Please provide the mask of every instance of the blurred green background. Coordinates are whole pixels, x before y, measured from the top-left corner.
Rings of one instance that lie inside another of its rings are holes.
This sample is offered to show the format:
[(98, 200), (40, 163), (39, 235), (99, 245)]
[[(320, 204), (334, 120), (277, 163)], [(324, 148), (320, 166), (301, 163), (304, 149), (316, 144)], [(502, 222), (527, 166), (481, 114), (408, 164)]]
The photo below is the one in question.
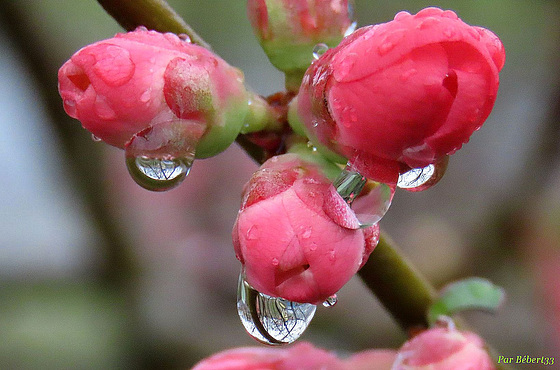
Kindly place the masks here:
[[(0, 188), (0, 368), (65, 368), (96, 369), (123, 368), (188, 368), (202, 358), (220, 350), (242, 345), (257, 345), (244, 331), (235, 308), (238, 269), (230, 238), (243, 184), (257, 167), (237, 146), (214, 158), (196, 162), (188, 179), (178, 188), (165, 194), (152, 194), (138, 187), (127, 175), (122, 151), (94, 142), (78, 122), (65, 116), (57, 91), (56, 70), (79, 48), (122, 31), (94, 0), (0, 0), (0, 154), (3, 158)], [(555, 1), (496, 0), (464, 1), (391, 1), (355, 0), (359, 25), (386, 22), (402, 9), (413, 12), (430, 5), (455, 10), (464, 21), (491, 29), (503, 40), (507, 55), (496, 106), (488, 121), (463, 149), (452, 157), (447, 174), (437, 186), (423, 193), (397, 192), (392, 207), (380, 224), (438, 288), (450, 280), (475, 275), (486, 277), (507, 290), (507, 302), (496, 315), (468, 313), (468, 322), (504, 356), (553, 356), (560, 362), (560, 56), (560, 3)], [(283, 89), (283, 76), (270, 65), (248, 26), (244, 0), (169, 0), (169, 4), (229, 63), (243, 69), (248, 85), (264, 96)], [(398, 347), (406, 338), (357, 277), (339, 292), (339, 304), (326, 310), (321, 307), (303, 339), (342, 354), (374, 347)]]

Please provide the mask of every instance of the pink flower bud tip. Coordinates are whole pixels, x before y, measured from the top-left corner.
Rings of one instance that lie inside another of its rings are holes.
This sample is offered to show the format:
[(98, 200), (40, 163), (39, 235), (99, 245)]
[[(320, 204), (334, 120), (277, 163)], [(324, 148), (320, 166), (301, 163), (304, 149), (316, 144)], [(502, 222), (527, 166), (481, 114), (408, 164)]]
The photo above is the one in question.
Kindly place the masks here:
[(287, 154), (268, 160), (245, 186), (242, 206), (233, 230), (233, 237), (236, 254), (245, 267), (246, 279), (257, 290), (265, 294), (299, 302), (320, 303), (335, 293), (357, 272), (377, 244), (380, 229), (376, 225), (364, 230), (358, 228), (359, 224), (353, 212), (339, 195), (330, 191), (330, 183), (315, 165), (302, 161), (296, 154)]
[(58, 74), (59, 90), (67, 114), (81, 121), (83, 126), (97, 137), (114, 146), (121, 148), (137, 133), (155, 124), (180, 118), (205, 123), (206, 130), (199, 147), (198, 156), (207, 156), (224, 149), (232, 142), (239, 131), (247, 108), (247, 99), (241, 72), (231, 66), (208, 50), (183, 40), (171, 33), (160, 33), (139, 28), (137, 30), (89, 45), (76, 52), (60, 69)]
[(392, 22), (361, 28), (347, 37), (335, 48), (328, 51), (306, 71), (297, 101), (299, 117), (304, 124), (313, 141), (323, 145), (354, 162), (354, 166), (370, 178), (383, 182), (396, 182), (399, 172), (424, 167), (458, 150), (483, 123), (490, 113), (497, 95), (499, 80), (498, 72), (502, 69), (505, 59), (504, 47), (497, 36), (487, 29), (470, 26), (459, 19), (453, 11), (427, 8), (414, 15), (401, 11)]
[(475, 334), (470, 332), (461, 332), (455, 329), (441, 328), (438, 327), (427, 330), (414, 337), (403, 345), (398, 352), (397, 359), (393, 368), (398, 370), (415, 369), (460, 369), (487, 370), (494, 369), (493, 362), (485, 349), (483, 340)]

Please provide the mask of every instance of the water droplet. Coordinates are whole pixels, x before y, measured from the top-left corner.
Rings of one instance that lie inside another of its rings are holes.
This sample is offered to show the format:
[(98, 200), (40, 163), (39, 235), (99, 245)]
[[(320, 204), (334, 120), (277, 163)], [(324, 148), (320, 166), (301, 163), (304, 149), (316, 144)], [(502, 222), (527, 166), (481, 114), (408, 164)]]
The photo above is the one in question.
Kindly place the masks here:
[(346, 37), (353, 33), (356, 29), (357, 27), (357, 23), (355, 20), (354, 23), (353, 21), (349, 27), (348, 27), (344, 33), (344, 37)]
[(399, 21), (410, 18), (411, 16), (411, 14), (409, 12), (405, 11), (401, 11), (397, 13), (394, 18), (395, 21)]
[(359, 58), (358, 54), (354, 53), (348, 53), (343, 59), (335, 70), (334, 73), (335, 79), (338, 81), (343, 81), (351, 72), (356, 64), (356, 63)]
[(177, 159), (165, 160), (167, 159), (150, 158), (146, 156), (138, 157), (126, 157), (126, 163), (130, 174), (137, 184), (148, 190), (157, 191), (163, 191), (168, 190), (180, 184), (189, 173), (192, 163)]
[(328, 255), (329, 260), (331, 261), (335, 261), (336, 259), (336, 251), (334, 250), (329, 250)]
[(324, 307), (328, 308), (333, 306), (337, 303), (338, 299), (337, 295), (335, 294), (334, 294), (330, 296), (322, 303)]
[(272, 265), (277, 266), (279, 265), (279, 260), (277, 258), (273, 258), (271, 262), (272, 262)]
[(140, 101), (143, 103), (147, 103), (150, 100), (151, 96), (151, 88), (150, 88), (146, 90), (145, 90), (140, 97)]
[(396, 45), (394, 42), (389, 41), (385, 41), (379, 46), (378, 50), (380, 55), (384, 55), (386, 54), (393, 49)]
[(102, 139), (98, 137), (94, 134), (91, 134), (91, 138), (94, 142), (98, 142), (102, 141)]
[(406, 81), (412, 76), (417, 73), (417, 70), (413, 68), (410, 69), (402, 73), (400, 77), (401, 81)]
[(444, 36), (448, 38), (451, 38), (455, 36), (455, 30), (452, 28), (448, 28), (443, 31)]
[(312, 242), (309, 246), (310, 251), (314, 251), (317, 250), (318, 245), (316, 244), (318, 243)]
[(385, 215), (391, 204), (395, 189), (386, 184), (369, 180), (358, 172), (352, 169), (348, 164), (338, 177), (333, 181), (333, 185), (337, 192), (352, 208), (362, 228), (371, 226), (378, 222)]
[(246, 235), (247, 239), (250, 240), (254, 240), (258, 239), (258, 226), (254, 225), (253, 225), (247, 230)]
[(64, 108), (65, 110), (68, 115), (74, 118), (78, 117), (77, 116), (77, 114), (76, 101), (71, 99), (65, 99), (63, 100)]
[(153, 191), (163, 191), (171, 189), (181, 183), (189, 173), (195, 157), (195, 150), (199, 139), (204, 132), (204, 126), (197, 122), (186, 120), (171, 120), (152, 125), (136, 134), (132, 138), (126, 145), (125, 150), (126, 164), (131, 176), (140, 186)]
[(273, 297), (259, 292), (252, 287), (245, 279), (244, 271), (242, 270), (238, 280), (237, 303), (237, 308), (239, 316), (245, 328), (250, 335), (257, 340), (263, 343), (271, 345), (279, 345), (292, 343), (300, 337), (306, 329), (314, 316), (316, 309), (315, 304), (294, 302), (278, 297)]
[(183, 41), (188, 42), (186, 43), (190, 43), (192, 42), (190, 36), (186, 34), (182, 33), (177, 36)]
[(397, 183), (397, 187), (413, 192), (422, 191), (427, 189), (436, 184), (444, 176), (448, 163), (449, 156), (446, 156), (440, 160), (423, 168), (415, 168), (399, 175), (399, 178)]
[(309, 227), (305, 229), (302, 234), (302, 238), (307, 239), (311, 236), (312, 232), (312, 228), (310, 227)]
[(97, 95), (97, 96), (94, 103), (94, 110), (98, 117), (105, 120), (110, 120), (114, 119), (118, 116), (117, 115), (113, 108), (108, 104), (105, 98), (99, 95)]
[(435, 171), (435, 168), (433, 164), (431, 164), (423, 168), (418, 168), (412, 169), (404, 173), (399, 175), (397, 186), (404, 189), (415, 188), (424, 184), (431, 178)]
[(313, 49), (313, 58), (314, 60), (318, 60), (328, 49), (328, 47), (326, 44), (322, 43), (319, 43), (315, 45)]

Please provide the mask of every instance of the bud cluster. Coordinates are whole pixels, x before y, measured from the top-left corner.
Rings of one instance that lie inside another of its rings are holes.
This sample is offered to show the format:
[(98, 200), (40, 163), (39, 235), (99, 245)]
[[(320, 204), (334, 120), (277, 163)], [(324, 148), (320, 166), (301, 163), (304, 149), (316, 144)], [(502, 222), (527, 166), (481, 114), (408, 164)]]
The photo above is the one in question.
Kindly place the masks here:
[[(353, 0), (247, 0), (247, 13), (258, 39), (272, 64), (286, 74), (286, 91), (266, 100), (246, 90), (242, 73), (208, 49), (191, 43), (188, 36), (150, 31), (144, 27), (89, 45), (76, 52), (58, 71), (59, 89), (66, 112), (97, 138), (124, 150), (129, 171), (138, 184), (150, 190), (168, 190), (181, 182), (188, 173), (194, 159), (218, 155), (237, 139), (262, 165), (244, 187), (240, 210), (231, 233), (236, 255), (243, 266), (239, 284), (238, 309), (245, 326), (261, 342), (280, 345), (297, 339), (315, 312), (315, 304), (334, 305), (337, 293), (364, 265), (380, 240), (378, 223), (390, 206), (396, 187), (414, 191), (425, 190), (442, 179), (450, 155), (457, 151), (484, 122), (494, 106), (506, 53), (500, 39), (489, 30), (464, 23), (453, 11), (427, 7), (414, 15), (400, 11), (392, 21), (353, 30)], [(366, 368), (376, 362), (399, 369), (471, 367), (484, 370), (493, 367), (478, 336), (454, 330), (438, 328), (420, 333), (397, 352), (366, 352), (341, 361), (334, 355), (305, 344), (283, 351), (241, 349), (212, 357), (197, 366), (198, 370), (232, 363), (261, 368), (322, 367), (337, 369)], [(257, 156), (255, 149), (267, 154)]]

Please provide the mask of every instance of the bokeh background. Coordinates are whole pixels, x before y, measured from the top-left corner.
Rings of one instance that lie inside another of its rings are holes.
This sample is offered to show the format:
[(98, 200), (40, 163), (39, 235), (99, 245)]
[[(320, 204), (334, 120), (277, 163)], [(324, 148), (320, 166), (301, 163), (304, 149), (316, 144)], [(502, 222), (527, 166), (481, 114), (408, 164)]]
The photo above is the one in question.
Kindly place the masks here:
[[(233, 252), (230, 236), (243, 185), (257, 166), (235, 145), (215, 158), (197, 161), (185, 183), (169, 193), (151, 193), (138, 187), (127, 175), (122, 151), (94, 141), (78, 122), (65, 116), (57, 90), (56, 71), (78, 48), (122, 31), (94, 0), (0, 0), (0, 210), (0, 368), (188, 368), (205, 356), (230, 347), (257, 344), (244, 331), (236, 312), (236, 286), (240, 265)], [(358, 25), (386, 22), (401, 10), (416, 12), (429, 4), (455, 10), (464, 21), (492, 29), (505, 43), (507, 58), (494, 111), (482, 129), (451, 160), (447, 174), (437, 186), (422, 193), (397, 192), (392, 207), (380, 225), (438, 288), (459, 277), (482, 276), (505, 288), (508, 300), (497, 314), (471, 313), (465, 315), (470, 324), (503, 356), (527, 355), (554, 357), (560, 363), (560, 31), (560, 2), (550, 0), (410, 1), (355, 0)], [(270, 65), (254, 37), (245, 14), (245, 0), (172, 0), (168, 1), (225, 60), (244, 71), (247, 84), (264, 96), (283, 89), (283, 76)], [(376, 347), (398, 347), (406, 337), (357, 277), (340, 291), (338, 305), (328, 309), (320, 307), (303, 339), (341, 354)]]

